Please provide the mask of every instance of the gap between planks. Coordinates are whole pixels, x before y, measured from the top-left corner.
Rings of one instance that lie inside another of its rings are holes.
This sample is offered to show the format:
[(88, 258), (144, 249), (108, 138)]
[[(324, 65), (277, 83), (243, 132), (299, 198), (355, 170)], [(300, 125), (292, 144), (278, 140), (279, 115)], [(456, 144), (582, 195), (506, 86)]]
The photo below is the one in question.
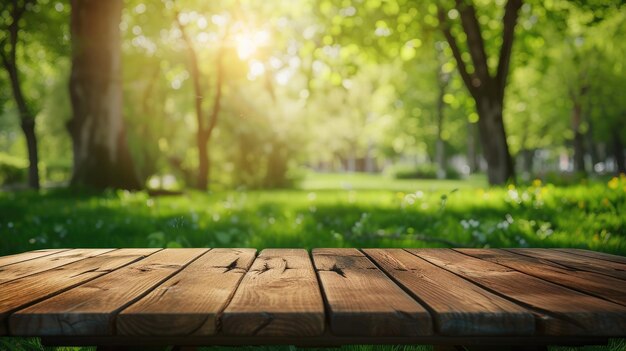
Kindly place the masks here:
[(91, 257), (49, 270), (10, 281), (0, 285), (0, 336), (8, 333), (7, 319), (11, 313), (47, 299), (128, 265), (144, 258), (161, 249), (119, 249), (97, 256)]
[(38, 250), (25, 252), (11, 255), (7, 256), (0, 257), (0, 267), (3, 267), (9, 265), (42, 257), (50, 255), (64, 251), (71, 250), (69, 249), (44, 249)]
[(420, 303), (431, 313), (437, 330), (440, 335), (488, 336), (509, 335), (532, 335), (535, 331), (534, 317), (530, 311), (520, 305), (503, 298), (486, 290), (472, 282), (466, 280), (430, 262), (401, 249), (364, 249), (363, 252), (386, 274), (399, 286)]
[[(449, 249), (407, 249), (407, 251), (478, 285), (487, 290), (512, 301), (534, 312), (537, 316), (538, 332), (545, 335), (586, 335), (595, 336), (620, 335), (626, 327), (626, 310), (623, 306), (554, 284), (496, 263), (486, 261)], [(533, 293), (532, 289), (538, 289), (541, 293)]]
[(624, 306), (626, 306), (626, 281), (597, 273), (573, 269), (548, 260), (527, 256), (504, 250), (498, 249), (453, 249), (457, 252), (504, 266), (546, 281), (555, 284), (586, 294)]
[(23, 336), (68, 335), (111, 335), (115, 333), (114, 319), (121, 310), (143, 297), (166, 280), (209, 251), (208, 249), (164, 249), (141, 260), (36, 304), (13, 313), (9, 319), (9, 326), (12, 334)]

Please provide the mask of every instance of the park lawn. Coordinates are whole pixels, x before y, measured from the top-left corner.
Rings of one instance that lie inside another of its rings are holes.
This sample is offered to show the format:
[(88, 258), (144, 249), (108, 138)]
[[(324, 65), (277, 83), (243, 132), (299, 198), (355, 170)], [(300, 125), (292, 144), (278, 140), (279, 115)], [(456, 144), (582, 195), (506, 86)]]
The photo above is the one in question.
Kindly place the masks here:
[[(182, 195), (151, 197), (145, 192), (110, 191), (99, 193), (61, 189), (32, 192), (0, 192), (0, 254), (4, 255), (41, 248), (82, 247), (253, 247), (260, 249), (268, 247), (441, 247), (457, 246), (476, 247), (578, 247), (626, 255), (626, 176), (567, 187), (558, 187), (536, 181), (530, 186), (487, 188), (484, 178), (476, 177), (466, 181), (394, 180), (374, 175), (310, 174), (297, 189), (281, 190), (222, 191), (211, 193), (187, 191)], [(36, 339), (0, 339), (0, 349), (39, 350), (41, 346)], [(431, 347), (382, 347), (348, 346), (343, 351), (431, 350)], [(608, 347), (589, 347), (584, 350), (622, 350), (626, 348), (625, 340), (613, 340)], [(293, 351), (294, 347), (265, 347), (269, 351)], [(569, 350), (574, 348), (554, 348), (554, 350)]]
[(268, 247), (439, 247), (455, 246), (476, 247), (578, 247), (626, 255), (626, 177), (566, 187), (557, 187), (536, 182), (531, 186), (487, 188), (484, 179), (476, 178), (469, 181), (395, 180), (373, 175), (326, 175), (312, 174), (303, 181), (300, 189), (284, 190), (223, 191), (212, 193), (186, 191), (183, 195), (151, 197), (145, 192), (112, 191), (98, 194), (68, 190), (47, 190), (40, 193), (24, 192), (0, 193), (0, 255), (42, 248), (75, 247), (252, 247), (260, 249)]

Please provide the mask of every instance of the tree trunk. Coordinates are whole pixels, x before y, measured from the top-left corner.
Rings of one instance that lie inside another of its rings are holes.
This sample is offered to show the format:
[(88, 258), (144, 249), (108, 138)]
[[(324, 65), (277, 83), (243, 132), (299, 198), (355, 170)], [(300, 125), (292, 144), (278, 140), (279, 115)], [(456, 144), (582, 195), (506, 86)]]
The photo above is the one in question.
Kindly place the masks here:
[(587, 149), (590, 157), (589, 158), (591, 163), (589, 169), (591, 173), (595, 172), (595, 167), (599, 162), (598, 148), (593, 136), (593, 122), (589, 115), (586, 119), (588, 125), (588, 129), (585, 135), (586, 139)]
[(535, 150), (531, 149), (523, 149), (521, 151), (523, 163), (523, 169), (524, 173), (528, 176), (531, 176), (533, 172), (533, 165)]
[(9, 50), (5, 54), (4, 47), (4, 41), (0, 42), (0, 58), (5, 69), (9, 77), (11, 89), (15, 103), (18, 109), (21, 126), (25, 136), (29, 161), (28, 178), (28, 184), (30, 188), (39, 189), (40, 185), (38, 166), (38, 160), (37, 139), (35, 131), (35, 114), (29, 106), (23, 93), (17, 66), (17, 46), (20, 29), (20, 21), (27, 9), (27, 1), (20, 4), (15, 0), (10, 12), (11, 22), (6, 28), (6, 33), (8, 38)]
[(100, 189), (107, 188), (139, 189), (141, 185), (136, 173), (126, 138), (122, 113), (121, 60), (121, 54), (119, 26), (121, 18), (122, 0), (72, 0), (71, 26), (72, 42), (72, 67), (69, 86), (73, 112), (73, 116), (67, 125), (72, 139), (74, 168), (72, 178), (72, 185), (84, 185)]
[(514, 181), (515, 176), (512, 158), (510, 155), (503, 122), (503, 105), (495, 99), (484, 98), (484, 99), (477, 101), (477, 110), (479, 115), (479, 119), (478, 123), (482, 150), (488, 165), (487, 173), (488, 179), (490, 184), (504, 184), (508, 181)]
[(40, 185), (38, 166), (38, 158), (37, 139), (35, 131), (35, 116), (30, 112), (22, 91), (15, 62), (11, 63), (5, 61), (5, 66), (9, 75), (14, 99), (18, 108), (22, 130), (25, 136), (29, 161), (28, 178), (28, 184), (30, 188), (39, 189)]
[(38, 157), (37, 138), (35, 132), (35, 118), (29, 118), (27, 119), (23, 119), (21, 123), (21, 127), (24, 133), (26, 139), (28, 154), (29, 161), (28, 180), (29, 187), (35, 189), (39, 189), (40, 185), (39, 181), (38, 162)]
[(267, 167), (267, 171), (265, 179), (265, 186), (271, 188), (277, 188), (287, 186), (288, 156), (288, 151), (284, 142), (280, 140), (276, 140), (268, 157)]
[(624, 150), (624, 146), (621, 139), (619, 129), (613, 129), (613, 151), (617, 168), (617, 173), (626, 174), (626, 170)]
[(439, 70), (438, 78), (439, 84), (439, 91), (437, 107), (437, 138), (435, 150), (435, 157), (438, 169), (437, 170), (437, 178), (442, 179), (446, 178), (446, 159), (445, 142), (442, 137), (443, 133), (443, 126), (445, 115), (445, 105), (444, 98), (449, 80), (448, 76), (443, 71), (443, 64)]
[(584, 135), (580, 131), (580, 126), (582, 118), (582, 107), (579, 101), (574, 101), (574, 106), (572, 112), (572, 129), (574, 132), (573, 146), (574, 148), (574, 172), (586, 173), (584, 158), (585, 153), (584, 140)]
[(475, 173), (478, 169), (478, 149), (476, 133), (476, 129), (477, 129), (475, 124), (468, 121), (467, 124), (467, 131), (468, 135), (467, 144), (467, 159), (469, 170), (469, 174)]
[(198, 161), (197, 188), (201, 190), (206, 190), (208, 186), (209, 176), (209, 160), (208, 143), (209, 139), (204, 132), (198, 131), (197, 136)]

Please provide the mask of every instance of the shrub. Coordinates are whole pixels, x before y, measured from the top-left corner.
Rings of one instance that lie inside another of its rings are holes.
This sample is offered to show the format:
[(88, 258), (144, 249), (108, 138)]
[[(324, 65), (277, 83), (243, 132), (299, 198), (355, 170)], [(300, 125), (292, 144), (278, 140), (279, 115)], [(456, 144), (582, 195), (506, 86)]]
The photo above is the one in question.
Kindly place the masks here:
[(425, 163), (414, 166), (412, 165), (398, 165), (392, 166), (389, 172), (393, 178), (398, 179), (437, 179), (437, 168), (435, 164)]
[(27, 181), (28, 161), (24, 159), (0, 152), (0, 184), (13, 184)]
[(448, 167), (446, 171), (446, 179), (456, 180), (464, 178), (463, 177), (463, 176), (456, 168), (452, 167)]

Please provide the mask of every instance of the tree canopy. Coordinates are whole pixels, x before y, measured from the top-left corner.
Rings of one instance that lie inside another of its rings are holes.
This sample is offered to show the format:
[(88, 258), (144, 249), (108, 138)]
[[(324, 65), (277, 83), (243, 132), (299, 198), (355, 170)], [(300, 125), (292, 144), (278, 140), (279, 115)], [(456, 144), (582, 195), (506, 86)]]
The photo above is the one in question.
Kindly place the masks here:
[[(301, 169), (380, 172), (408, 167), (422, 171), (430, 167), (441, 177), (485, 171), (493, 184), (555, 172), (579, 171), (587, 174), (624, 171), (624, 139), (626, 135), (626, 103), (620, 94), (626, 88), (625, 53), (626, 18), (620, 1), (459, 0), (414, 2), (406, 0), (318, 0), (270, 1), (237, 0), (203, 1), (195, 0), (119, 1), (118, 14), (92, 10), (76, 1), (11, 0), (0, 7), (0, 49), (4, 69), (0, 71), (0, 146), (6, 163), (19, 170), (30, 163), (30, 186), (36, 186), (34, 175), (41, 176), (44, 182), (68, 181), (73, 173), (75, 181), (99, 187), (191, 186), (209, 189), (228, 187), (280, 187), (297, 180)], [(112, 140), (101, 154), (84, 141), (73, 123), (96, 112), (84, 107), (99, 99), (107, 121), (97, 127), (116, 131), (99, 135)], [(106, 73), (106, 80), (85, 80), (77, 90), (80, 67), (94, 67), (84, 80), (101, 73), (102, 54), (84, 54), (89, 47), (113, 53), (111, 64), (119, 63), (119, 73)], [(79, 13), (108, 19), (107, 37), (75, 26)], [(101, 183), (81, 182), (80, 158), (93, 163), (93, 175), (107, 179)], [(110, 86), (85, 95), (86, 87), (111, 82)], [(124, 166), (118, 169), (110, 150), (114, 147)], [(119, 110), (108, 109), (116, 104), (109, 94), (119, 94)], [(125, 181), (113, 180), (125, 173)]]

